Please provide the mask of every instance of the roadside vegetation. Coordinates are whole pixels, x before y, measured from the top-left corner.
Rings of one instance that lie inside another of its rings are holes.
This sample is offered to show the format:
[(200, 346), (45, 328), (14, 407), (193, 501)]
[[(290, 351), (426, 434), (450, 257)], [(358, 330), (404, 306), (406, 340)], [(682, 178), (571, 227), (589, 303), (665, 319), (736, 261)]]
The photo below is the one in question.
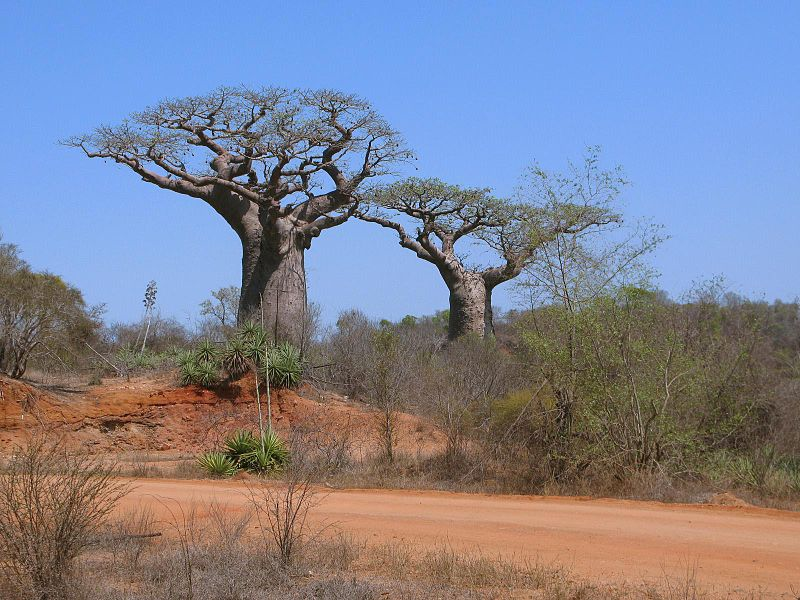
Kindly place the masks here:
[[(391, 597), (484, 598), (522, 597), (573, 600), (648, 600), (709, 599), (720, 597), (705, 591), (690, 567), (680, 579), (666, 578), (654, 583), (617, 586), (580, 581), (561, 565), (517, 561), (514, 557), (486, 556), (479, 551), (460, 551), (446, 544), (422, 549), (406, 542), (370, 543), (342, 532), (333, 524), (320, 523), (313, 515), (323, 493), (311, 483), (314, 475), (304, 468), (289, 468), (279, 486), (257, 479), (247, 485), (245, 509), (215, 503), (183, 505), (162, 497), (129, 511), (118, 510), (130, 487), (114, 477), (117, 472), (86, 456), (67, 451), (62, 444), (36, 440), (16, 451), (16, 458), (4, 465), (0, 482), (0, 595), (9, 600), (167, 600), (205, 598), (213, 600), (276, 599), (377, 599)], [(739, 592), (734, 597), (758, 600), (759, 592)]]
[[(275, 388), (296, 387), (314, 394), (332, 392), (363, 401), (373, 408), (380, 440), (371, 453), (354, 452), (359, 432), (342, 430), (335, 436), (295, 429), (278, 442), (294, 461), (326, 462), (325, 477), (330, 484), (438, 488), (496, 492), (606, 495), (679, 501), (704, 501), (717, 492), (731, 491), (751, 503), (794, 508), (800, 499), (800, 307), (797, 303), (753, 301), (728, 292), (720, 280), (698, 284), (680, 300), (658, 291), (639, 258), (643, 243), (610, 253), (602, 245), (579, 246), (564, 236), (550, 252), (561, 261), (524, 273), (518, 286), (519, 309), (496, 315), (494, 336), (470, 335), (448, 341), (448, 313), (376, 322), (357, 310), (344, 312), (330, 329), (317, 326), (312, 308), (302, 348), (274, 339), (269, 330), (254, 323), (231, 326), (234, 292), (217, 292), (229, 308), (215, 307), (193, 332), (155, 313), (151, 319), (146, 350), (141, 349), (146, 322), (103, 327), (100, 321), (82, 317), (82, 344), (69, 335), (70, 321), (54, 321), (26, 357), (26, 375), (50, 385), (68, 382), (98, 383), (102, 378), (163, 374), (177, 384), (223, 389), (233, 381), (253, 386), (258, 398), (249, 435), (266, 442), (256, 463), (243, 463), (223, 447), (212, 447), (200, 458), (203, 472), (226, 477), (239, 471), (276, 472), (285, 461), (271, 459), (271, 394)], [(438, 455), (397, 452), (400, 413), (410, 413), (433, 421), (447, 441)], [(5, 256), (19, 260), (16, 248), (4, 245)], [(236, 431), (220, 431), (221, 439), (233, 437)]]

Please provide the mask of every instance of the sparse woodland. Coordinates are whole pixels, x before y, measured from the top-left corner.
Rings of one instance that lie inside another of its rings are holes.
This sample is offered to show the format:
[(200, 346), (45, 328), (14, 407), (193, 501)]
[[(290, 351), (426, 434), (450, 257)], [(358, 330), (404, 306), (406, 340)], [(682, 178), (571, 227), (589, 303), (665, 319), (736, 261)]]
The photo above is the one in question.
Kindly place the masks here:
[[(288, 477), (299, 501), (254, 487), (254, 514), (272, 526), (280, 552), (248, 550), (241, 556), (292, 589), (281, 563), (306, 564), (320, 547), (306, 546), (293, 563), (291, 540), (276, 522), (289, 510), (308, 510), (303, 496), (315, 478), (355, 485), (398, 485), (495, 492), (581, 494), (683, 500), (719, 490), (735, 490), (755, 503), (796, 509), (800, 500), (800, 303), (754, 300), (729, 292), (720, 279), (690, 285), (678, 299), (660, 290), (649, 260), (669, 233), (649, 222), (629, 222), (622, 206), (627, 180), (620, 168), (604, 168), (597, 147), (559, 173), (532, 163), (510, 198), (429, 178), (400, 179), (396, 174), (413, 155), (402, 138), (366, 100), (332, 91), (222, 88), (206, 96), (163, 101), (121, 122), (65, 141), (89, 156), (120, 164), (146, 183), (208, 203), (242, 239), (242, 284), (211, 291), (192, 329), (158, 313), (155, 283), (148, 287), (141, 323), (102, 323), (102, 307), (87, 306), (80, 291), (51, 273), (31, 270), (16, 245), (0, 244), (0, 370), (9, 377), (51, 384), (67, 381), (98, 385), (103, 379), (174, 371), (176, 383), (219, 389), (252, 373), (259, 407), (251, 432), (230, 432), (225, 444), (199, 458), (206, 474), (225, 478), (239, 471)], [(374, 244), (399, 243), (442, 276), (440, 313), (408, 316), (398, 321), (378, 320), (353, 307), (331, 324), (321, 323), (319, 306), (307, 301), (304, 255), (328, 227), (346, 227), (351, 218), (373, 223)], [(355, 464), (344, 437), (311, 447), (275, 437), (272, 426), (270, 390), (303, 385), (364, 401), (374, 413), (381, 439), (368, 460)], [(137, 578), (136, 560), (150, 563), (175, 589), (171, 598), (192, 596), (192, 561), (216, 562), (214, 550), (192, 538), (186, 514), (175, 515), (178, 545), (158, 552), (127, 538), (103, 537), (112, 561), (125, 560)], [(58, 572), (38, 572), (20, 550), (13, 563), (15, 576), (43, 586), (36, 598), (58, 598), (44, 588), (63, 585), (79, 555), (97, 533), (93, 524), (82, 524), (68, 556), (58, 557)], [(447, 440), (434, 456), (404, 454), (397, 449), (400, 414), (410, 413), (432, 421)], [(5, 518), (25, 500), (13, 495), (28, 475), (18, 459), (0, 478), (0, 541), (7, 550), (20, 542)], [(339, 597), (372, 597), (365, 584), (341, 578), (341, 572), (362, 558), (347, 545), (348, 565), (328, 565), (328, 577), (316, 585), (339, 589)], [(532, 582), (534, 573), (482, 563), (490, 585), (503, 586), (506, 577)], [(514, 286), (515, 307), (502, 312), (492, 305), (492, 292), (498, 285)], [(26, 460), (52, 470), (59, 456), (39, 445)], [(240, 544), (229, 523), (217, 524), (220, 544)], [(120, 492), (102, 475), (104, 487), (89, 492), (116, 500)], [(68, 476), (86, 483), (75, 462)], [(155, 590), (160, 582), (141, 580), (140, 589)], [(259, 582), (230, 579), (230, 589)], [(41, 471), (32, 482), (41, 486), (49, 476)], [(292, 479), (302, 466), (305, 480)], [(44, 530), (57, 522), (36, 522)]]

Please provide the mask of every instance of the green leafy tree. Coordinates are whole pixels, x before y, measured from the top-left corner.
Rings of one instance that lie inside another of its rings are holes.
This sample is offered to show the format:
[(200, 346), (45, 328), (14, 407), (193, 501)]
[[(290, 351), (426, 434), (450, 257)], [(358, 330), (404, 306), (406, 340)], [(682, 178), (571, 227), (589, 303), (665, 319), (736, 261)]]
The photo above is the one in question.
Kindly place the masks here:
[(20, 257), (16, 247), (9, 244), (0, 244), (0, 370), (15, 379), (23, 376), (34, 353), (39, 350), (50, 353), (57, 353), (91, 337), (100, 326), (99, 317), (101, 307), (91, 308), (87, 306), (80, 291), (53, 274), (45, 272), (35, 273)]

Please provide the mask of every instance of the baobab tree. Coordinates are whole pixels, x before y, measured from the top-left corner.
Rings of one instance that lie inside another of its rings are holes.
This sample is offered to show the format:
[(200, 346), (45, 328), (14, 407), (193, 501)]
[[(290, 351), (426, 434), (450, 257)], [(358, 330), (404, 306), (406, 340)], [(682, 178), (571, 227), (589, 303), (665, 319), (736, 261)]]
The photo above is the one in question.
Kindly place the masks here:
[(116, 127), (102, 126), (87, 134), (66, 140), (65, 144), (82, 149), (88, 157), (112, 160), (134, 171), (145, 183), (202, 200), (212, 207), (238, 235), (242, 244), (242, 281), (238, 315), (240, 321), (259, 315), (278, 337), (299, 342), (306, 306), (305, 251), (322, 231), (342, 224), (352, 215), (357, 189), (369, 178), (389, 174), (393, 166), (411, 156), (398, 133), (362, 98), (334, 91), (237, 88), (220, 88), (208, 95), (163, 101), (129, 117)]
[[(531, 167), (526, 181), (513, 200), (493, 198), (488, 189), (466, 188), (444, 183), (437, 179), (412, 178), (373, 190), (356, 210), (358, 218), (394, 230), (399, 236), (400, 245), (436, 267), (450, 292), (448, 338), (455, 339), (471, 333), (487, 337), (493, 335), (492, 292), (497, 286), (518, 276), (536, 257), (539, 250), (556, 236), (579, 233), (587, 229), (616, 222), (621, 218), (610, 208), (624, 182), (618, 170), (599, 171), (596, 149), (591, 149), (582, 166), (571, 165), (568, 175), (549, 174), (537, 166)], [(480, 242), (500, 263), (483, 267), (468, 266), (468, 255), (456, 249), (461, 240)], [(410, 219), (417, 225), (414, 234), (408, 233), (402, 221)]]

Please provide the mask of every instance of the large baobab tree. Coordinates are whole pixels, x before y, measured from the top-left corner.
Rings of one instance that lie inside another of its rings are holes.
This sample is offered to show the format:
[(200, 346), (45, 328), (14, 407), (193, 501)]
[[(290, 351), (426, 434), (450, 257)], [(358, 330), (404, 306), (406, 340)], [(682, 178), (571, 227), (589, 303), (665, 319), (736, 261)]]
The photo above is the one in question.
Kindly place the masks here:
[[(400, 245), (437, 268), (449, 291), (449, 339), (455, 339), (470, 333), (487, 337), (493, 335), (492, 292), (497, 286), (518, 276), (537, 256), (537, 252), (556, 236), (573, 234), (618, 221), (620, 217), (610, 209), (624, 181), (618, 171), (599, 171), (596, 150), (591, 150), (582, 166), (572, 166), (568, 175), (553, 175), (535, 166), (529, 170), (529, 176), (513, 200), (493, 198), (487, 189), (470, 189), (444, 183), (437, 179), (410, 179), (373, 190), (356, 210), (360, 219), (394, 230), (399, 236)], [(455, 248), (463, 240), (477, 242), (484, 247), (476, 255), (493, 254), (498, 264), (482, 267), (468, 266), (468, 256)], [(415, 223), (415, 231), (409, 234), (403, 221)]]
[(64, 143), (82, 149), (88, 157), (110, 159), (132, 170), (147, 183), (204, 201), (218, 213), (238, 235), (242, 244), (242, 281), (238, 315), (240, 321), (260, 314), (270, 330), (283, 339), (299, 341), (306, 307), (305, 251), (323, 230), (342, 224), (353, 214), (356, 190), (369, 178), (388, 174), (394, 164), (411, 157), (400, 136), (361, 98), (333, 91), (304, 91), (273, 88), (252, 89), (241, 87), (219, 89), (207, 95), (166, 101), (132, 115), (116, 127), (103, 126), (86, 135), (71, 138)]

